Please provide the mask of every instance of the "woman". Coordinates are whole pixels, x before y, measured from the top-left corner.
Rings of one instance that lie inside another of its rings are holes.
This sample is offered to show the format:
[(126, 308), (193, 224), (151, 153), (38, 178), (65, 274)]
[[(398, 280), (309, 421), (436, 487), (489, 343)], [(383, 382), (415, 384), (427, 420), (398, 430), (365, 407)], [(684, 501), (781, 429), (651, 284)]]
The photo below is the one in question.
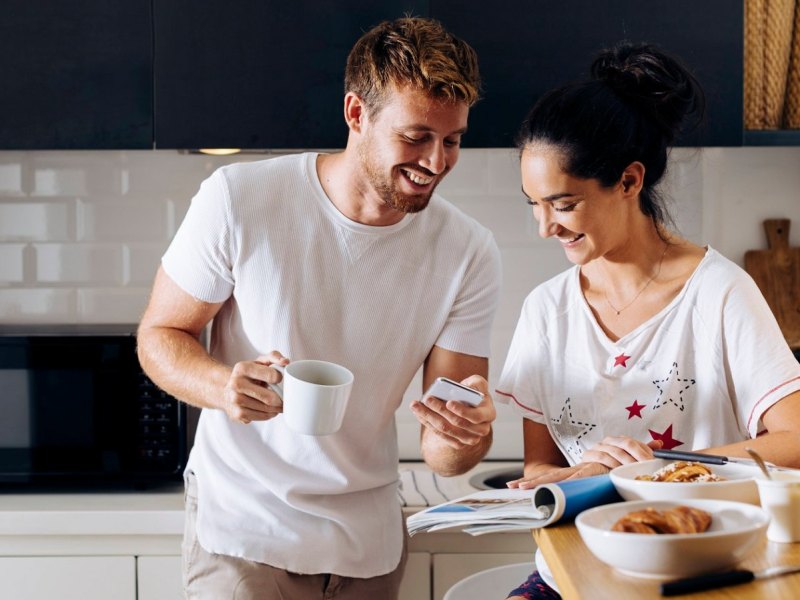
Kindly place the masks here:
[[(561, 87), (544, 96), (529, 112), (520, 139), (522, 186), (543, 237), (557, 239), (574, 267), (537, 287), (526, 299), (496, 392), (524, 416), (525, 478), (509, 483), (509, 487), (530, 488), (542, 483), (602, 474), (621, 464), (651, 459), (655, 448), (698, 450), (746, 458), (745, 446), (754, 448), (770, 462), (800, 468), (800, 368), (757, 286), (744, 271), (710, 247), (699, 247), (670, 230), (668, 214), (655, 188), (666, 170), (668, 150), (685, 123), (702, 116), (703, 94), (695, 79), (677, 60), (651, 46), (625, 44), (601, 53), (592, 65), (590, 80)], [(558, 597), (536, 573), (509, 598)]]

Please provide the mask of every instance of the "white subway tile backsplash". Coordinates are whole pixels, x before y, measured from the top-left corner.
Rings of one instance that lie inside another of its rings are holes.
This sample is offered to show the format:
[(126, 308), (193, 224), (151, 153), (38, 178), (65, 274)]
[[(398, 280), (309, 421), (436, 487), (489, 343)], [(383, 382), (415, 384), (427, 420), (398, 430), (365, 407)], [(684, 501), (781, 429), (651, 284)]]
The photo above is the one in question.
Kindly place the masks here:
[(519, 152), (516, 148), (511, 149), (493, 149), (489, 154), (488, 160), (489, 182), (489, 190), (495, 194), (502, 194), (522, 198)]
[(741, 148), (727, 149), (717, 148), (705, 150), (703, 170), (704, 184), (703, 202), (707, 241), (730, 259), (742, 264), (744, 253), (750, 249), (764, 249), (768, 246), (763, 228), (763, 220), (773, 218), (788, 218), (792, 220), (790, 232), (790, 245), (794, 247), (800, 246), (800, 147), (784, 148)]
[[(495, 322), (491, 343), (490, 376), (489, 381), (490, 385), (490, 389), (494, 389), (502, 371), (510, 344), (512, 340), (518, 318), (519, 311), (507, 314), (503, 319), (504, 323)], [(534, 339), (530, 343), (537, 343)]]
[(165, 241), (164, 243), (154, 244), (134, 243), (125, 245), (125, 284), (136, 286), (151, 286), (162, 257), (168, 245)]
[(67, 201), (39, 202), (15, 201), (13, 202), (0, 202), (0, 242), (27, 241), (67, 241), (74, 238), (74, 203)]
[(72, 289), (22, 288), (4, 289), (0, 288), (0, 320), (4, 323), (21, 323), (25, 324), (46, 323), (73, 323), (76, 319), (76, 291)]
[(159, 151), (127, 151), (119, 154), (119, 163), (127, 182), (127, 193), (139, 196), (148, 196), (154, 201), (169, 198), (184, 199), (188, 200), (195, 195), (203, 181), (216, 169), (232, 162), (248, 162), (269, 158), (260, 154), (220, 157), (181, 154), (173, 151)]
[(31, 153), (29, 163), (32, 172), (33, 188), (30, 194), (34, 196), (99, 197), (118, 196), (122, 194), (121, 168), (118, 157), (119, 153), (97, 151), (73, 152), (48, 151)]
[(36, 280), (49, 285), (56, 284), (123, 285), (124, 281), (123, 272), (123, 249), (122, 245), (102, 244), (35, 244), (36, 262)]
[(104, 288), (87, 288), (77, 290), (77, 322), (84, 323), (107, 323), (111, 324), (126, 323), (138, 323), (145, 309), (150, 293), (149, 287), (123, 288), (108, 287)]
[(527, 295), (534, 287), (567, 269), (572, 266), (560, 244), (555, 239), (548, 239), (526, 246), (501, 246), (501, 255), (503, 263), (504, 290)]
[(489, 178), (489, 166), (488, 162), (489, 150), (485, 149), (462, 149), (457, 163), (452, 173), (448, 174), (437, 188), (438, 192), (448, 200), (455, 197), (485, 196), (489, 190), (488, 186)]
[(198, 190), (201, 181), (207, 176), (202, 167), (200, 157), (181, 155), (176, 152), (162, 151), (127, 151), (120, 156), (120, 164), (125, 180), (124, 193), (142, 197), (147, 196), (153, 201), (159, 201), (171, 196), (191, 196)]
[(678, 148), (673, 150), (670, 156), (670, 164), (661, 186), (662, 195), (667, 202), (668, 208), (675, 221), (677, 229), (681, 235), (698, 244), (704, 244), (703, 219), (703, 157), (704, 149)]
[(496, 336), (508, 334), (504, 341), (510, 342), (510, 336), (516, 325), (524, 300), (535, 287), (572, 266), (566, 258), (563, 250), (558, 243), (552, 240), (547, 240), (543, 243), (527, 247), (501, 247), (501, 256), (503, 264), (503, 285), (493, 329), (493, 346)]
[(58, 169), (40, 168), (35, 171), (34, 176), (34, 187), (33, 194), (36, 196), (77, 196), (86, 195), (87, 191), (86, 178), (86, 172), (81, 169)]
[(21, 196), (24, 194), (23, 187), (23, 177), (22, 164), (21, 160), (17, 159), (13, 155), (5, 158), (0, 157), (0, 196)]
[(0, 244), (0, 284), (20, 283), (24, 282), (24, 253), (26, 246), (23, 244)]
[(521, 193), (514, 195), (507, 195), (491, 193), (481, 197), (467, 198), (460, 196), (444, 196), (465, 212), (493, 231), (495, 238), (500, 246), (530, 245), (540, 241), (536, 223), (533, 217), (531, 209), (524, 201)]
[(167, 237), (171, 240), (184, 218), (188, 210), (191, 203), (191, 197), (187, 197), (178, 199), (171, 199), (166, 200), (167, 220), (166, 218)]
[(102, 199), (98, 201), (82, 199), (78, 201), (78, 231), (77, 236), (79, 241), (116, 241), (122, 243), (129, 241), (162, 241), (168, 239), (167, 222), (168, 208), (163, 201), (150, 201), (146, 198), (137, 197), (107, 201)]

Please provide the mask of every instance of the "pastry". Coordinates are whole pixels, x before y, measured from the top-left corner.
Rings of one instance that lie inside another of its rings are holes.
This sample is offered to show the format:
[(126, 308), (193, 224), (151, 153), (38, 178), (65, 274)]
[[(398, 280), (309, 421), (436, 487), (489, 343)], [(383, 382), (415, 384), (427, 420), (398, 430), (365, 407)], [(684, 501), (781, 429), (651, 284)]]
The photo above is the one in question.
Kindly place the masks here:
[(678, 461), (669, 464), (656, 471), (651, 475), (641, 475), (634, 478), (637, 480), (667, 482), (705, 482), (722, 481), (723, 479), (712, 472), (710, 468), (701, 463), (697, 462)]
[(709, 528), (712, 518), (710, 514), (705, 511), (696, 508), (685, 506), (677, 506), (677, 507), (661, 511), (653, 508), (647, 508), (629, 513), (621, 518), (612, 526), (611, 530), (620, 532), (654, 534), (702, 533)]

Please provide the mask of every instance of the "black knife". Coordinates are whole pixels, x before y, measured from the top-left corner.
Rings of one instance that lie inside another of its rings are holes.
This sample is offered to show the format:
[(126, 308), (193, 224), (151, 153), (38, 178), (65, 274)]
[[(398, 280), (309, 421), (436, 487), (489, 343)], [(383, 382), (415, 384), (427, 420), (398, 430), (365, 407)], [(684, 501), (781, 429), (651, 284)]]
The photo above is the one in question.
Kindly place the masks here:
[[(668, 450), (657, 449), (653, 451), (654, 457), (672, 460), (692, 461), (717, 465), (724, 465), (728, 463), (743, 464), (743, 465), (756, 466), (756, 462), (750, 459), (707, 454), (696, 452)], [(769, 466), (774, 467), (771, 463), (767, 463)]]
[(800, 572), (800, 565), (772, 567), (757, 572), (746, 570), (735, 570), (727, 572), (703, 575), (666, 582), (661, 584), (661, 596), (673, 596), (745, 583), (755, 580)]

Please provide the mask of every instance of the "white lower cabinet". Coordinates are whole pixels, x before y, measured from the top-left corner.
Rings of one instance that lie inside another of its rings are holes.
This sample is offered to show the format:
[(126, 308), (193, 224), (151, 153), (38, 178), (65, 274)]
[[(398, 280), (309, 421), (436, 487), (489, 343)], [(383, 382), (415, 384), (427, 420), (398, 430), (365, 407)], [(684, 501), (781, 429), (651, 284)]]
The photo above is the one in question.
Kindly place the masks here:
[(425, 552), (409, 552), (408, 559), (404, 575), (399, 592), (399, 600), (430, 600), (431, 586), (431, 557), (429, 553)]
[[(517, 553), (431, 554), (427, 552), (409, 552), (405, 573), (400, 589), (399, 600), (441, 600), (444, 594), (453, 584), (466, 577), (479, 571), (501, 565), (529, 561), (533, 570), (532, 553)], [(178, 600), (182, 599), (181, 560), (180, 556), (147, 556), (137, 558), (137, 570), (138, 600)], [(514, 587), (510, 586), (508, 590), (499, 590), (498, 593), (509, 591)]]
[[(496, 553), (432, 554), (428, 552), (410, 552), (408, 558), (404, 577), (400, 587), (399, 600), (442, 600), (445, 592), (458, 581), (478, 571), (502, 565), (530, 561), (533, 570), (533, 553)], [(177, 556), (147, 556), (137, 558), (137, 568), (138, 600), (178, 600), (182, 599), (181, 558)], [(508, 590), (498, 590), (498, 594), (510, 591), (520, 581), (510, 586)]]
[[(0, 557), (0, 598), (12, 600), (170, 600), (182, 600), (181, 557), (176, 555), (152, 556), (62, 556)], [(448, 589), (463, 578), (482, 570), (506, 564), (529, 561), (533, 570), (533, 552), (517, 553), (460, 553), (413, 551), (409, 554), (405, 573), (400, 589), (399, 600), (441, 600)], [(501, 594), (513, 589), (513, 584), (507, 590), (497, 590)]]
[(0, 557), (0, 598), (12, 600), (40, 600), (47, 599), (70, 600), (136, 600), (136, 565), (134, 556), (109, 557), (97, 556), (67, 557), (63, 556), (54, 557), (39, 556), (35, 557)]
[(138, 600), (180, 600), (182, 596), (182, 581), (181, 556), (139, 556), (137, 562)]

